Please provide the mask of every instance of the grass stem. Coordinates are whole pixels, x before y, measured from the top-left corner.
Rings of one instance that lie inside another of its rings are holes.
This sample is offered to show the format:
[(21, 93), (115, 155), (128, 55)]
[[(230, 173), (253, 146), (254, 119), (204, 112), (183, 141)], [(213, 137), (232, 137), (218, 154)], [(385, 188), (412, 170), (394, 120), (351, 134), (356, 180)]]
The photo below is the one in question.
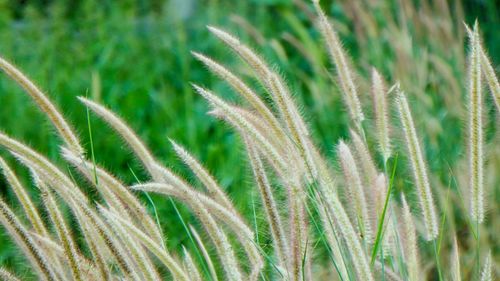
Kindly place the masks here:
[(392, 171), (390, 182), (388, 189), (387, 195), (385, 201), (384, 206), (381, 217), (378, 224), (377, 234), (371, 256), (371, 260), (370, 263), (372, 268), (374, 266), (378, 250), (379, 249), (381, 240), (382, 240), (383, 226), (384, 221), (390, 197), (392, 191), (395, 174), (398, 161), (398, 154), (396, 154), (394, 160), (394, 165)]

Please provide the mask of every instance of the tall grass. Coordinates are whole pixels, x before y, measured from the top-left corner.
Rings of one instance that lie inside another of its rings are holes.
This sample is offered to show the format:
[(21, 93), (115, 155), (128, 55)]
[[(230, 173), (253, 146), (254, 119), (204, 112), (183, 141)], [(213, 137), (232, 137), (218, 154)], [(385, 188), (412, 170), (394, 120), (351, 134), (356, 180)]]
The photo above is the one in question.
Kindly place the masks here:
[[(0, 59), (0, 68), (25, 91), (52, 124), (62, 143), (58, 153), (65, 166), (51, 161), (33, 148), (4, 133), (0, 133), (0, 143), (19, 163), (27, 168), (43, 200), (43, 206), (35, 206), (25, 188), (4, 160), (0, 158), (1, 169), (22, 206), (16, 210), (0, 198), (0, 221), (14, 242), (20, 249), (38, 278), (44, 280), (164, 280), (316, 280), (323, 278), (338, 280), (423, 280), (473, 278), (494, 280), (494, 262), (488, 249), (496, 246), (480, 241), (479, 224), (489, 220), (484, 210), (485, 193), (493, 190), (484, 179), (488, 170), (483, 157), (485, 145), (495, 148), (495, 142), (483, 138), (483, 102), (481, 84), (485, 75), (494, 101), (497, 97), (498, 80), (481, 45), (478, 25), (470, 33), (469, 78), (462, 86), (469, 91), (466, 113), (469, 117), (467, 137), (470, 211), (461, 215), (471, 218), (470, 231), (476, 234), (476, 247), (472, 250), (460, 246), (452, 235), (443, 235), (447, 243), (453, 244), (452, 266), (448, 272), (439, 253), (442, 240), (436, 241), (440, 234), (456, 232), (455, 228), (438, 223), (445, 204), (434, 199), (441, 194), (439, 177), (433, 177), (432, 166), (426, 163), (424, 143), (417, 135), (418, 128), (412, 104), (396, 81), (395, 91), (385, 89), (382, 74), (372, 71), (374, 122), (364, 112), (365, 105), (358, 94), (359, 80), (340, 41), (339, 34), (317, 1), (313, 1), (314, 17), (331, 58), (350, 120), (345, 126), (351, 128), (351, 140), (337, 141), (337, 162), (333, 166), (317, 145), (293, 92), (280, 70), (234, 35), (210, 25), (207, 29), (250, 68), (252, 76), (261, 87), (245, 82), (246, 76), (197, 51), (192, 54), (212, 72), (235, 90), (247, 106), (220, 97), (216, 92), (194, 84), (193, 88), (211, 107), (209, 114), (229, 124), (244, 141), (244, 157), (248, 159), (263, 210), (265, 228), (273, 241), (265, 248), (247, 220), (248, 216), (240, 211), (214, 175), (178, 142), (170, 140), (176, 154), (201, 184), (202, 189), (162, 163), (124, 120), (97, 101), (82, 97), (77, 98), (82, 104), (112, 128), (137, 158), (148, 177), (148, 181), (127, 184), (96, 163), (93, 148), (90, 157), (78, 135), (46, 95), (21, 71), (5, 59)], [(189, 209), (199, 222), (199, 227), (185, 228), (196, 241), (195, 249), (183, 248), (182, 256), (170, 250), (164, 241), (178, 233), (164, 232), (140, 200), (137, 191), (144, 191), (175, 199)], [(478, 275), (462, 269), (461, 264), (480, 264), (485, 253), (489, 253), (483, 265), (477, 267)], [(427, 263), (429, 243), (434, 242), (435, 262)], [(8, 281), (17, 279), (2, 265), (0, 276)], [(409, 164), (411, 172), (398, 167), (398, 154)], [(476, 251), (475, 261), (460, 257), (465, 251)], [(399, 123), (390, 118), (390, 111), (398, 111)], [(397, 201), (395, 193), (410, 193)], [(334, 167), (338, 164), (342, 171), (341, 177)], [(412, 180), (406, 180), (407, 173), (413, 175)], [(399, 191), (393, 188), (397, 181)], [(372, 150), (374, 141), (379, 145)], [(95, 193), (86, 192), (93, 187)], [(403, 141), (405, 148), (398, 146)]]

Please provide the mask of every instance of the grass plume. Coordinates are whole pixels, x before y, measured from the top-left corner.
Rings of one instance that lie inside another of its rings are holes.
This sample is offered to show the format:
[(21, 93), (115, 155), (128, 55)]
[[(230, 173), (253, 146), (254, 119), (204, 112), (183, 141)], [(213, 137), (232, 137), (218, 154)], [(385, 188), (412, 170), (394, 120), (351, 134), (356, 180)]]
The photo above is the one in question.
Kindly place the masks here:
[(483, 170), (484, 166), (483, 151), (483, 102), (481, 82), (481, 53), (477, 22), (470, 38), (469, 73), (468, 115), (469, 125), (468, 152), (470, 188), (470, 204), (472, 218), (480, 224), (484, 219), (484, 174)]
[(318, 23), (326, 44), (329, 53), (335, 65), (339, 77), (339, 81), (344, 95), (345, 102), (351, 118), (358, 130), (362, 130), (362, 123), (365, 119), (365, 118), (358, 95), (354, 80), (352, 71), (349, 66), (345, 52), (342, 47), (340, 41), (336, 32), (321, 8), (318, 0), (312, 0), (318, 16)]
[(416, 190), (419, 200), (426, 231), (426, 239), (429, 241), (434, 240), (438, 234), (438, 222), (432, 192), (430, 186), (427, 170), (418, 138), (416, 132), (413, 120), (407, 100), (403, 92), (398, 89), (397, 98), (396, 103), (405, 138), (408, 154), (412, 169)]
[(23, 88), (28, 93), (38, 106), (48, 117), (53, 124), (68, 147), (69, 148), (79, 155), (84, 155), (84, 150), (81, 146), (77, 137), (73, 130), (65, 120), (61, 114), (56, 108), (37, 86), (32, 82), (19, 70), (13, 65), (4, 59), (0, 57), (0, 68)]

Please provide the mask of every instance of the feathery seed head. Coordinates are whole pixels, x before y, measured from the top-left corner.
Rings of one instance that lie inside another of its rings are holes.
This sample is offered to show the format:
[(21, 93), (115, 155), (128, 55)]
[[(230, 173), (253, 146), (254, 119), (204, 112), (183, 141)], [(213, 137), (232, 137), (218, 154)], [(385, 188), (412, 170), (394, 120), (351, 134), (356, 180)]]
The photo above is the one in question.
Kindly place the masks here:
[(341, 87), (343, 92), (343, 96), (349, 112), (350, 116), (356, 127), (361, 133), (362, 129), (362, 123), (365, 119), (361, 104), (359, 100), (357, 90), (354, 81), (352, 72), (349, 66), (347, 57), (341, 45), (340, 41), (336, 32), (321, 8), (318, 1), (314, 1), (314, 5), (318, 15), (320, 28), (332, 61), (335, 64)]
[(238, 128), (248, 134), (255, 142), (259, 144), (259, 149), (262, 149), (271, 160), (273, 164), (280, 170), (285, 170), (289, 166), (284, 160), (282, 155), (277, 150), (257, 129), (240, 114), (234, 110), (226, 103), (222, 100), (210, 92), (194, 84), (193, 85), (194, 89), (211, 104), (216, 108), (220, 108), (231, 123)]
[(256, 93), (240, 79), (230, 71), (219, 64), (213, 60), (201, 54), (192, 51), (193, 56), (199, 60), (206, 65), (209, 70), (213, 72), (224, 80), (253, 107), (256, 111), (263, 119), (269, 123), (269, 125), (274, 133), (276, 138), (283, 139), (285, 138), (284, 133), (278, 121), (271, 111)]
[(373, 233), (366, 200), (364, 188), (353, 156), (350, 149), (345, 142), (341, 140), (337, 147), (339, 159), (345, 179), (346, 187), (353, 201), (354, 213), (358, 221), (357, 222), (362, 236), (367, 241), (372, 241), (372, 237)]
[(173, 146), (176, 153), (182, 160), (194, 173), (197, 177), (204, 185), (207, 189), (213, 199), (236, 215), (237, 211), (235, 210), (233, 205), (230, 200), (219, 185), (208, 171), (202, 167), (202, 165), (181, 146), (174, 141), (170, 139), (169, 140)]
[(368, 189), (372, 187), (376, 179), (377, 175), (377, 170), (369, 150), (368, 149), (367, 144), (355, 131), (351, 129), (350, 133), (354, 147), (355, 152), (360, 165), (362, 169), (363, 174), (365, 174), (366, 184), (366, 188)]
[(139, 243), (140, 243), (152, 253), (169, 269), (176, 280), (186, 281), (190, 279), (185, 272), (173, 257), (164, 249), (158, 244), (154, 241), (146, 234), (129, 222), (125, 220), (117, 214), (110, 211), (105, 208), (100, 208), (99, 210), (102, 215), (109, 221), (115, 224), (120, 224), (130, 235), (134, 236)]
[(188, 273), (191, 281), (202, 281), (202, 279), (198, 269), (195, 264), (191, 256), (184, 246), (183, 245), (182, 249), (184, 257), (184, 263), (186, 270)]
[(19, 279), (2, 267), (0, 267), (0, 279), (7, 281), (20, 281), (20, 279)]
[(481, 58), (478, 26), (476, 21), (470, 37), (469, 71), (468, 116), (469, 121), (468, 152), (469, 169), (470, 207), (472, 218), (479, 223), (482, 223), (484, 219), (484, 174), (483, 143), (484, 139), (483, 132), (483, 101), (481, 85)]
[(6, 74), (10, 76), (14, 80), (30, 95), (40, 109), (44, 112), (55, 127), (63, 140), (69, 148), (79, 155), (84, 155), (85, 151), (81, 146), (78, 138), (71, 127), (66, 121), (61, 114), (45, 95), (42, 91), (19, 70), (14, 66), (2, 58), (0, 56), (0, 68), (4, 70)]
[(47, 234), (47, 231), (39, 213), (29, 196), (27, 192), (17, 177), (12, 170), (8, 165), (3, 158), (0, 157), (0, 168), (4, 174), (5, 178), (16, 195), (26, 215), (32, 226), (38, 234), (45, 235)]
[(426, 230), (426, 239), (430, 241), (435, 239), (438, 234), (438, 222), (432, 192), (430, 186), (425, 163), (413, 120), (407, 100), (403, 92), (398, 89), (396, 102), (407, 148), (409, 158), (413, 173), (416, 190), (420, 202), (420, 206), (423, 217)]
[(271, 71), (261, 58), (254, 53), (250, 48), (241, 43), (239, 39), (222, 30), (212, 26), (208, 26), (209, 31), (226, 44), (236, 53), (242, 57), (257, 73), (261, 77), (268, 77)]
[(37, 186), (41, 187), (43, 200), (52, 222), (55, 227), (59, 240), (60, 240), (64, 250), (65, 258), (70, 266), (71, 273), (74, 280), (82, 280), (82, 276), (81, 269), (79, 261), (77, 249), (67, 225), (63, 217), (55, 200), (52, 195), (50, 190), (46, 187), (44, 182), (36, 175), (35, 171), (33, 175), (37, 180)]
[(391, 153), (390, 136), (388, 115), (387, 98), (387, 94), (383, 79), (376, 69), (374, 67), (372, 70), (372, 87), (371, 92), (372, 94), (375, 119), (377, 134), (377, 138), (379, 149), (385, 161), (390, 157)]
[(460, 264), (460, 258), (459, 249), (456, 236), (455, 234), (453, 237), (453, 246), (451, 256), (451, 273), (452, 281), (460, 281), (462, 280)]
[(495, 71), (488, 56), (482, 46), (483, 45), (479, 45), (481, 57), (481, 64), (483, 72), (487, 82), (494, 101), (498, 111), (500, 114), (500, 84), (498, 79), (495, 73)]
[[(235, 216), (217, 203), (211, 199), (185, 186), (180, 185), (175, 187), (165, 184), (150, 183), (132, 186), (131, 188), (140, 190), (157, 192), (176, 197), (191, 207), (207, 230), (215, 246), (222, 263), (228, 279), (233, 280), (242, 280), (241, 273), (234, 254), (233, 248), (229, 242), (225, 232), (217, 224), (212, 215), (220, 216), (221, 220), (229, 224), (229, 226), (237, 229), (235, 232), (236, 234), (246, 238), (253, 237), (253, 233)], [(210, 212), (205, 211), (209, 208)], [(245, 232), (241, 231), (243, 228)]]
[(113, 128), (123, 139), (129, 146), (133, 151), (153, 178), (158, 178), (159, 176), (157, 170), (153, 168), (156, 161), (148, 149), (139, 138), (132, 129), (129, 128), (123, 120), (122, 120), (115, 114), (105, 107), (99, 104), (87, 99), (83, 97), (78, 97), (79, 101), (81, 102), (101, 118)]
[[(209, 191), (216, 202), (226, 209), (233, 215), (239, 219), (239, 223), (243, 225), (243, 222), (234, 208), (232, 203), (222, 190), (222, 188), (218, 185), (210, 174), (186, 151), (172, 140), (170, 140), (176, 152), (198, 177)], [(253, 270), (254, 274), (258, 274), (262, 267), (262, 258), (255, 247), (249, 240), (253, 238), (252, 236), (238, 235), (239, 239), (249, 256), (250, 260), (254, 266)], [(249, 227), (242, 226), (246, 229)]]
[(3, 224), (4, 226), (32, 264), (39, 273), (41, 278), (48, 281), (54, 281), (58, 280), (51, 265), (48, 260), (47, 256), (33, 240), (30, 234), (7, 204), (0, 197), (0, 224)]
[(400, 225), (402, 229), (401, 234), (403, 241), (402, 245), (404, 245), (403, 253), (407, 268), (410, 281), (418, 281), (421, 273), (420, 268), (420, 263), (418, 255), (418, 247), (417, 242), (416, 231), (414, 221), (408, 205), (404, 195), (401, 195), (402, 207), (402, 222)]
[[(485, 77), (489, 87), (493, 99), (498, 110), (500, 113), (500, 84), (494, 70), (489, 58), (480, 41), (479, 35), (477, 35), (478, 40), (478, 44), (475, 45), (479, 50), (481, 69)], [(470, 52), (471, 52), (469, 56), (471, 61), (469, 67), (471, 67), (472, 62), (472, 58), (474, 46), (474, 41), (476, 37), (477, 19), (474, 26), (474, 30), (471, 30), (469, 26), (464, 23), (470, 42)]]
[(385, 201), (387, 194), (387, 182), (385, 174), (381, 173), (376, 177), (374, 186), (375, 198), (375, 209), (377, 214), (377, 218), (382, 213), (384, 206)]
[(487, 256), (485, 261), (483, 267), (481, 274), (481, 281), (492, 281), (494, 276), (491, 259), (491, 251), (490, 251)]
[(78, 200), (87, 200), (87, 198), (69, 178), (54, 165), (44, 157), (27, 146), (1, 133), (0, 134), (0, 145), (5, 147), (24, 165), (32, 169), (36, 170), (38, 174), (48, 182), (58, 193), (60, 195), (66, 199), (73, 197)]

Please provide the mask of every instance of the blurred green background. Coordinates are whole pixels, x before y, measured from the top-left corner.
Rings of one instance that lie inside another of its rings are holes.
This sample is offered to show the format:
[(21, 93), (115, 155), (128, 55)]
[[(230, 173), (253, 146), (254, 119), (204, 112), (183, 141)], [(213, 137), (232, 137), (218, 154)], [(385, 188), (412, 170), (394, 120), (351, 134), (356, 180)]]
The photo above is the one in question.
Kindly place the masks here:
[[(163, 162), (190, 179), (189, 174), (175, 156), (167, 139), (171, 138), (184, 145), (208, 167), (227, 190), (238, 208), (245, 214), (251, 213), (253, 185), (239, 139), (229, 127), (208, 116), (206, 103), (192, 91), (190, 81), (212, 89), (222, 96), (236, 102), (236, 97), (227, 86), (211, 75), (189, 53), (193, 50), (207, 54), (226, 64), (251, 82), (251, 71), (207, 31), (206, 24), (215, 25), (235, 33), (276, 65), (289, 82), (311, 127), (316, 141), (326, 155), (333, 158), (333, 147), (340, 137), (347, 137), (347, 117), (320, 37), (312, 22), (314, 14), (309, 1), (295, 0), (251, 0), (245, 1), (213, 0), (137, 1), (83, 0), (68, 1), (58, 0), (0, 0), (0, 55), (15, 64), (44, 90), (73, 124), (90, 150), (86, 110), (74, 97), (87, 96), (110, 107), (130, 124)], [(463, 96), (465, 92), (464, 53), (466, 46), (462, 21), (471, 24), (478, 18), (485, 43), (496, 69), (500, 61), (500, 4), (496, 0), (436, 1), (408, 1), (345, 0), (341, 1), (322, 1), (322, 5), (334, 22), (359, 74), (358, 79), (363, 100), (368, 100), (370, 66), (376, 66), (392, 84), (398, 79), (411, 96), (418, 124), (423, 132), (430, 168), (436, 176), (435, 181), (448, 185), (449, 167), (460, 166), (460, 156), (464, 154), (462, 147)], [(4, 74), (0, 72), (0, 118), (1, 130), (24, 141), (63, 165), (58, 156), (60, 142), (54, 136), (54, 130), (21, 89)], [(91, 116), (94, 148), (97, 162), (108, 168), (127, 183), (133, 183), (131, 169), (147, 180), (137, 163), (120, 140), (102, 122)], [(169, 201), (164, 198), (153, 196), (164, 229), (171, 247), (179, 248), (187, 239)], [(22, 260), (1, 228), (0, 233), (0, 264), (21, 269)], [(4, 150), (0, 152), (10, 160), (29, 185), (28, 172), (16, 164)], [(15, 205), (3, 180), (0, 184), (0, 194)], [(491, 123), (488, 130), (489, 141), (494, 139), (497, 129)], [(193, 221), (188, 211), (179, 207), (186, 221)], [(498, 168), (498, 157), (493, 159), (493, 170)], [(489, 183), (498, 184), (498, 176), (493, 176)], [(493, 202), (500, 196), (495, 190)], [(496, 116), (490, 103), (491, 116)]]

